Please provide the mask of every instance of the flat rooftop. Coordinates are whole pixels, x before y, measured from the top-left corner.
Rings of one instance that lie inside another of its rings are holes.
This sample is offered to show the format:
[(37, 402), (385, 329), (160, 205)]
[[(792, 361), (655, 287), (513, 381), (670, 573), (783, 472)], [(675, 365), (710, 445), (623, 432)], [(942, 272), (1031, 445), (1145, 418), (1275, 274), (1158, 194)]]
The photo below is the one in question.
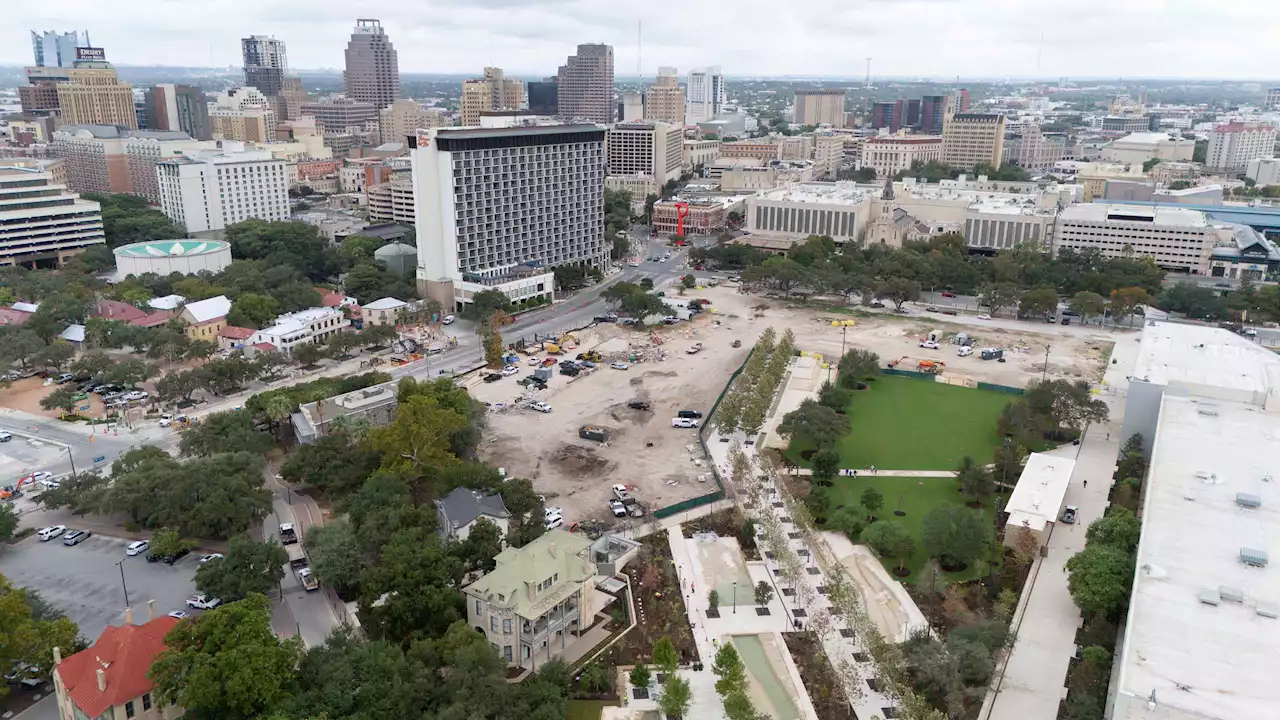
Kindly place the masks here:
[(1008, 524), (1012, 526), (1023, 526), (1035, 531), (1042, 530), (1046, 524), (1057, 520), (1075, 464), (1075, 460), (1039, 453), (1031, 453), (1004, 508), (1009, 513)]
[(1062, 210), (1060, 216), (1063, 220), (1074, 221), (1108, 222), (1145, 222), (1152, 225), (1202, 228), (1208, 226), (1208, 219), (1204, 212), (1185, 208), (1170, 206), (1137, 205), (1125, 203), (1094, 202), (1086, 204), (1074, 204)]
[(1280, 357), (1266, 348), (1228, 330), (1188, 324), (1150, 321), (1144, 326), (1139, 354), (1130, 379), (1161, 385), (1179, 385), (1196, 387), (1204, 391), (1214, 389), (1244, 392), (1265, 395), (1280, 387)]
[(858, 188), (852, 183), (801, 183), (789, 185), (758, 194), (759, 200), (783, 202), (847, 205), (859, 205), (873, 198), (873, 193)]
[[(1275, 618), (1280, 601), (1280, 567), (1254, 567), (1240, 561), (1242, 548), (1280, 558), (1280, 416), (1248, 404), (1165, 395), (1161, 406), (1143, 512), (1143, 526), (1120, 666), (1118, 694), (1134, 698), (1127, 717), (1252, 719), (1275, 718), (1280, 704), (1280, 685), (1274, 681), (1280, 669), (1280, 619)], [(1145, 713), (1146, 703), (1154, 695), (1157, 713)]]
[(1041, 193), (1011, 193), (977, 189), (965, 189), (925, 183), (895, 183), (895, 197), (925, 201), (949, 201), (968, 204), (969, 209), (979, 212), (996, 214), (1052, 216), (1056, 214), (1056, 205), (1052, 208), (1041, 208), (1036, 206)]

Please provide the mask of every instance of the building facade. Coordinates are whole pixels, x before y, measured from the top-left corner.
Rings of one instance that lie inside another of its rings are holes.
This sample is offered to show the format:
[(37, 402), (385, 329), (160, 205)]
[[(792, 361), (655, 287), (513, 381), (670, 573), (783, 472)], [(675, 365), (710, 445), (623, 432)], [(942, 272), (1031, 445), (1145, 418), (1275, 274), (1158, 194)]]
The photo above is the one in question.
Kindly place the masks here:
[(1102, 160), (1112, 162), (1142, 164), (1150, 160), (1156, 159), (1166, 161), (1190, 161), (1194, 152), (1195, 141), (1160, 132), (1143, 132), (1131, 134), (1113, 141), (1102, 152)]
[(315, 117), (317, 125), (325, 134), (349, 132), (353, 129), (366, 130), (371, 126), (376, 129), (379, 121), (379, 109), (370, 103), (337, 96), (332, 96), (303, 104), (301, 108), (302, 115)]
[(106, 243), (99, 203), (82, 199), (54, 181), (51, 174), (36, 169), (12, 166), (0, 160), (0, 266), (14, 265), (57, 264), (88, 247)]
[(480, 118), (483, 114), (495, 111), (519, 111), (525, 104), (524, 86), (520, 81), (506, 78), (503, 69), (495, 67), (485, 67), (483, 79), (464, 80), (460, 102), (460, 125), (465, 126), (481, 126)]
[(1224, 238), (1220, 229), (1211, 225), (1203, 212), (1182, 208), (1115, 204), (1095, 202), (1066, 208), (1058, 216), (1054, 244), (1055, 252), (1065, 248), (1079, 249), (1096, 248), (1107, 258), (1150, 257), (1161, 267), (1174, 272), (1209, 275), (1212, 251), (1216, 243)]
[(228, 89), (211, 95), (207, 105), (213, 139), (266, 143), (276, 141), (278, 116), (275, 102), (253, 86)]
[(617, 123), (608, 131), (607, 148), (608, 174), (626, 176), (647, 174), (652, 176), (660, 186), (681, 175), (684, 142), (682, 129), (665, 123), (649, 121)]
[(644, 213), (647, 199), (650, 195), (659, 195), (661, 189), (652, 175), (642, 174), (638, 175), (612, 175), (606, 176), (605, 183), (607, 189), (622, 191), (629, 193), (631, 211), (633, 215), (640, 215)]
[(867, 138), (863, 146), (861, 165), (875, 169), (877, 178), (891, 177), (897, 173), (911, 168), (914, 163), (925, 163), (942, 160), (943, 151), (943, 138), (934, 136), (884, 136)]
[(998, 168), (1002, 163), (1005, 131), (1005, 119), (1003, 115), (958, 113), (945, 118), (943, 130), (943, 162), (953, 167), (972, 170), (977, 164)]
[(287, 61), (284, 41), (267, 36), (255, 35), (241, 40), (245, 85), (256, 89), (267, 97), (275, 98), (281, 94), (284, 86), (284, 76), (287, 69)]
[(411, 178), (403, 178), (366, 187), (367, 206), (370, 223), (394, 223), (413, 226), (416, 222), (416, 208), (414, 186)]
[(729, 142), (722, 142), (719, 147), (719, 155), (723, 158), (735, 158), (748, 157), (760, 159), (765, 162), (778, 159), (778, 144), (764, 139), (751, 139)]
[(256, 331), (250, 339), (250, 344), (269, 344), (282, 354), (289, 355), (295, 347), (305, 344), (322, 344), (331, 336), (350, 328), (350, 322), (340, 309), (329, 307), (315, 307), (279, 316), (271, 326)]
[(1012, 133), (1005, 138), (1003, 153), (1003, 163), (1013, 164), (1030, 171), (1048, 171), (1058, 162), (1064, 159), (1066, 150), (1066, 135), (1055, 134), (1044, 135), (1038, 126), (1032, 124), (1025, 126), (1016, 133)]
[(166, 650), (165, 637), (182, 620), (169, 616), (156, 617), (154, 600), (148, 602), (150, 620), (143, 625), (133, 625), (131, 609), (125, 609), (125, 623), (120, 626), (108, 626), (89, 648), (62, 659), (60, 648), (54, 648), (52, 673), (56, 699), (56, 712), (59, 720), (78, 720), (85, 718), (108, 720), (176, 720), (185, 714), (184, 709), (171, 702), (161, 702), (155, 692), (155, 684), (148, 672), (156, 658)]
[(94, 124), (117, 125), (131, 129), (139, 128), (132, 87), (120, 81), (115, 70), (108, 62), (76, 62), (76, 67), (67, 70), (67, 81), (56, 84), (59, 110), (63, 124)]
[(147, 90), (145, 103), (147, 108), (148, 128), (152, 130), (182, 132), (197, 140), (212, 140), (212, 128), (209, 116), (208, 103), (203, 93), (198, 88), (188, 85), (158, 84)]
[(679, 85), (676, 67), (660, 67), (655, 83), (645, 90), (644, 109), (644, 118), (660, 122), (664, 122), (683, 127), (686, 119), (686, 105), (685, 90)]
[(180, 156), (185, 152), (202, 148), (210, 149), (217, 144), (213, 142), (204, 143), (193, 139), (184, 132), (152, 131), (137, 131), (129, 134), (123, 143), (130, 176), (131, 192), (146, 199), (153, 204), (160, 204), (160, 199), (156, 165), (163, 160)]
[(379, 110), (389, 106), (400, 96), (400, 83), (397, 52), (377, 19), (358, 19), (345, 52), (345, 64), (344, 81), (346, 96), (356, 101), (369, 103)]
[(1274, 126), (1252, 123), (1232, 122), (1217, 126), (1208, 133), (1208, 143), (1205, 162), (1206, 167), (1235, 172), (1244, 172), (1250, 160), (1275, 157), (1275, 145), (1277, 132)]
[(70, 189), (80, 193), (96, 193), (107, 194), (132, 192), (132, 181), (124, 146), (129, 130), (116, 126), (92, 125), (64, 125), (54, 132), (51, 150), (53, 155), (64, 160)]
[(609, 247), (604, 237), (605, 130), (593, 125), (550, 125), (542, 126), (481, 129), (435, 128), (410, 140), (417, 219), (418, 279), (420, 295), (438, 300), (444, 307), (459, 307), (470, 302), (475, 293), (489, 289), (499, 290), (515, 302), (553, 295), (552, 267), (570, 264), (604, 268), (608, 263)]
[(578, 46), (577, 53), (568, 57), (566, 64), (559, 69), (557, 85), (558, 95), (558, 116), (568, 121), (583, 120), (604, 124), (614, 122), (614, 55), (612, 46), (601, 44), (584, 44)]
[(274, 221), (283, 221), (289, 219), (288, 184), (285, 161), (274, 158), (269, 151), (226, 152), (214, 150), (192, 152), (178, 158), (161, 161), (156, 165), (162, 210), (176, 223), (186, 228), (189, 233), (223, 230), (226, 226), (252, 218)]
[(535, 115), (553, 117), (558, 116), (558, 78), (552, 77), (541, 81), (532, 81), (527, 83), (527, 100), (528, 110)]
[(721, 113), (725, 100), (725, 89), (722, 71), (718, 65), (709, 67), (692, 69), (687, 76), (685, 122), (689, 124), (694, 124), (711, 121)]
[(35, 67), (72, 67), (76, 59), (76, 48), (88, 45), (87, 35), (82, 42), (80, 34), (76, 31), (61, 33), (54, 31), (31, 31), (31, 38)]
[(1246, 177), (1254, 181), (1257, 186), (1280, 185), (1280, 159), (1275, 158), (1251, 159), (1247, 164)]
[(745, 216), (747, 229), (750, 234), (790, 240), (799, 240), (815, 234), (831, 236), (837, 243), (857, 242), (861, 240), (870, 217), (872, 194), (857, 188), (851, 183), (802, 184), (774, 189), (748, 198)]
[(416, 134), (416, 130), (443, 126), (444, 120), (438, 111), (424, 109), (417, 102), (407, 99), (398, 99), (379, 112), (379, 125), (381, 138), (384, 143), (392, 142), (406, 143), (408, 136)]
[(795, 91), (795, 123), (802, 125), (828, 125), (834, 128), (843, 128), (845, 117), (846, 91), (841, 89), (807, 89)]
[(685, 140), (683, 144), (682, 165), (687, 171), (699, 166), (704, 166), (716, 160), (720, 155), (720, 140)]
[(644, 99), (644, 95), (637, 92), (631, 93), (623, 93), (619, 97), (617, 116), (618, 122), (631, 122), (640, 121), (645, 118)]

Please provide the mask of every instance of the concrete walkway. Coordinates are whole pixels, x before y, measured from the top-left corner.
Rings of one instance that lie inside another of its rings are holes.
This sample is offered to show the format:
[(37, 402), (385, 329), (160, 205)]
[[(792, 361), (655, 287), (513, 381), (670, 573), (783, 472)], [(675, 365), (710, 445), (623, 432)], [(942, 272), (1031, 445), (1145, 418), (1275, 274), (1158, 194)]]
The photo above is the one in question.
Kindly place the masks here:
[(1002, 671), (998, 669), (979, 716), (983, 720), (1055, 720), (1063, 694), (1070, 660), (1075, 650), (1075, 634), (1083, 620), (1070, 595), (1065, 563), (1085, 546), (1086, 526), (1102, 517), (1109, 505), (1108, 496), (1120, 446), (1128, 377), (1137, 360), (1138, 343), (1127, 337), (1117, 342), (1099, 396), (1111, 408), (1108, 423), (1088, 427), (1080, 446), (1064, 446), (1048, 452), (1077, 460), (1063, 503), (1080, 508), (1076, 525), (1055, 523), (1046, 546), (1046, 551), (1024, 589), (1013, 629), (1014, 645)]
[[(918, 477), (955, 477), (956, 473), (952, 471), (916, 470), (897, 470), (862, 468), (855, 469), (843, 469), (838, 473), (840, 477), (848, 476), (855, 477), (859, 476)], [(813, 474), (813, 470), (806, 468), (789, 468), (784, 471), (792, 476), (809, 476)]]

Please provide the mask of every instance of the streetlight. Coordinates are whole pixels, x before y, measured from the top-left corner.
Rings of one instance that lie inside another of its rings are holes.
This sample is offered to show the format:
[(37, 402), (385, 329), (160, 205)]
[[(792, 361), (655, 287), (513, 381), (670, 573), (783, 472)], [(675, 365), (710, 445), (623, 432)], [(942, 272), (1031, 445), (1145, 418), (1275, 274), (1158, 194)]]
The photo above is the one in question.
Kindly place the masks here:
[(123, 570), (123, 564), (124, 560), (122, 559), (116, 563), (120, 570), (122, 585), (124, 592), (124, 597), (127, 610), (130, 607), (127, 590), (127, 584), (125, 581), (125, 576)]
[(847, 328), (856, 325), (856, 321), (852, 320), (834, 320), (830, 322), (832, 327), (840, 327), (842, 330), (842, 339), (840, 357), (844, 356), (846, 342)]
[(1049, 358), (1051, 347), (1052, 346), (1046, 343), (1045, 350), (1045, 361), (1044, 366), (1042, 370), (1042, 382), (1044, 382), (1046, 378), (1047, 374), (1047, 369), (1049, 362)]
[(736, 614), (736, 579), (733, 583), (733, 614)]

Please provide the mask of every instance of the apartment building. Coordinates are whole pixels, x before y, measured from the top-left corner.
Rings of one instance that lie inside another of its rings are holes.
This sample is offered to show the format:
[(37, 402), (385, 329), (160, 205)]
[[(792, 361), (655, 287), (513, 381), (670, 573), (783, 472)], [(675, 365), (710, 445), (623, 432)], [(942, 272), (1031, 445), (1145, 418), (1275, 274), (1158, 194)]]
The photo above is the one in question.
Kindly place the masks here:
[(267, 97), (274, 98), (281, 94), (284, 84), (284, 76), (287, 69), (287, 59), (284, 41), (267, 36), (255, 35), (241, 40), (245, 85), (254, 88)]
[(207, 106), (211, 127), (211, 133), (214, 139), (248, 142), (271, 142), (276, 139), (278, 118), (275, 102), (255, 87), (247, 86), (219, 92), (209, 96)]
[(1002, 162), (1006, 120), (1004, 115), (968, 113), (958, 113), (945, 118), (943, 126), (943, 162), (953, 167), (971, 169), (978, 165), (985, 165), (998, 168)]
[(683, 157), (684, 142), (682, 129), (665, 123), (650, 121), (617, 123), (607, 133), (607, 152), (608, 174), (627, 176), (647, 174), (653, 176), (659, 186), (680, 176)]
[(1058, 162), (1064, 159), (1066, 150), (1066, 136), (1059, 134), (1044, 135), (1036, 124), (1027, 124), (1016, 132), (1010, 133), (1005, 139), (1003, 151), (1003, 163), (1012, 164), (1030, 171), (1048, 171)]
[(720, 114), (725, 103), (725, 90), (723, 76), (720, 65), (693, 69), (688, 74), (686, 86), (686, 98), (685, 121), (689, 124), (696, 124), (710, 121)]
[(605, 130), (595, 125), (545, 125), (501, 128), (435, 128), (410, 139), (412, 168), (417, 217), (418, 281), (420, 294), (459, 309), (481, 290), (496, 289), (518, 303), (536, 297), (553, 297), (553, 267), (572, 264), (604, 268), (608, 264), (609, 246), (604, 237)]
[(525, 106), (525, 95), (523, 83), (518, 80), (506, 78), (503, 69), (495, 67), (485, 67), (483, 78), (464, 81), (460, 105), (460, 125), (465, 126), (479, 126), (482, 114), (493, 111), (520, 110)]
[(46, 264), (52, 261), (58, 264), (87, 247), (105, 243), (105, 238), (99, 204), (81, 198), (54, 181), (51, 173), (0, 161), (0, 266)]
[(897, 173), (911, 168), (914, 162), (924, 163), (941, 160), (943, 153), (943, 138), (935, 136), (913, 136), (892, 135), (866, 138), (860, 163), (862, 167), (869, 167), (875, 170), (877, 178), (892, 177)]
[(147, 110), (149, 130), (183, 132), (197, 140), (212, 140), (212, 128), (209, 116), (208, 101), (199, 88), (189, 85), (159, 84), (145, 90), (145, 103)]
[(843, 128), (845, 117), (846, 91), (842, 89), (805, 89), (795, 91), (795, 123), (802, 125), (828, 125), (834, 128)]
[(123, 144), (130, 176), (131, 192), (146, 199), (153, 204), (160, 204), (160, 197), (156, 165), (162, 160), (178, 157), (187, 152), (200, 149), (212, 150), (218, 148), (218, 141), (199, 141), (180, 131), (134, 131), (129, 133)]
[(677, 71), (675, 67), (660, 67), (654, 83), (645, 91), (644, 104), (644, 119), (669, 123), (680, 127), (684, 127), (686, 116), (686, 105), (685, 90), (679, 85)]
[(1209, 275), (1211, 255), (1215, 244), (1224, 238), (1222, 229), (1210, 224), (1205, 213), (1195, 210), (1166, 206), (1142, 206), (1094, 202), (1066, 207), (1059, 215), (1055, 231), (1054, 252), (1067, 248), (1078, 250), (1095, 247), (1107, 258), (1150, 257), (1161, 267), (1174, 272)]
[(250, 218), (284, 222), (289, 217), (288, 180), (285, 160), (275, 159), (269, 151), (242, 151), (204, 150), (190, 152), (178, 158), (163, 160), (156, 164), (161, 208), (175, 223), (185, 227), (189, 233), (223, 230), (228, 226)]
[(107, 194), (132, 192), (132, 180), (125, 151), (125, 143), (130, 131), (123, 127), (111, 125), (64, 125), (54, 132), (50, 150), (55, 157), (63, 159), (66, 165), (69, 188), (74, 192)]
[(601, 44), (583, 44), (578, 46), (576, 54), (569, 56), (565, 65), (559, 68), (557, 83), (558, 99), (558, 116), (569, 121), (582, 120), (604, 124), (614, 122), (614, 55), (612, 46)]
[(382, 109), (392, 104), (400, 95), (400, 82), (397, 52), (377, 19), (358, 19), (346, 49), (344, 81), (346, 96), (355, 101), (369, 103), (377, 109)]
[(407, 99), (398, 99), (379, 112), (379, 126), (381, 138), (384, 143), (405, 143), (408, 136), (416, 134), (416, 130), (443, 126), (445, 122), (439, 111), (423, 109), (416, 101)]
[(256, 331), (250, 339), (250, 344), (268, 344), (287, 357), (295, 347), (304, 344), (323, 344), (329, 337), (350, 327), (350, 322), (341, 309), (329, 307), (316, 307), (282, 315), (269, 327)]
[(1208, 133), (1208, 143), (1205, 162), (1206, 167), (1234, 172), (1244, 172), (1250, 160), (1275, 157), (1276, 128), (1270, 125), (1234, 121), (1216, 127)]

